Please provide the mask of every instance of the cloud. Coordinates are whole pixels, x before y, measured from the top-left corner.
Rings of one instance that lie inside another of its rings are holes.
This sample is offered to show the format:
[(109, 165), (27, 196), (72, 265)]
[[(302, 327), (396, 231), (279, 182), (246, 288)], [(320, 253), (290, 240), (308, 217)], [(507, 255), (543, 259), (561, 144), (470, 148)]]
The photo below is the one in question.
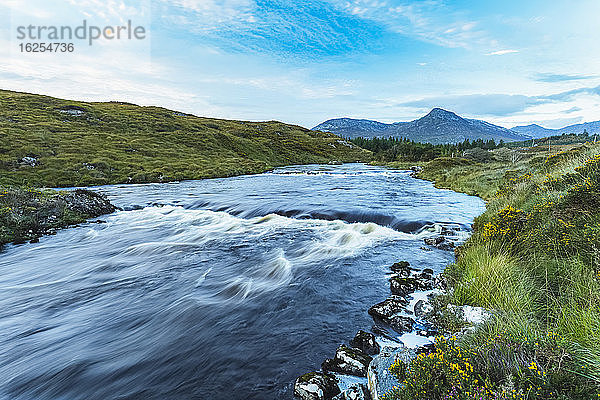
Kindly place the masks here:
[[(525, 95), (493, 94), (480, 94), (440, 96), (426, 98), (414, 101), (405, 102), (394, 105), (396, 106), (414, 108), (425, 111), (435, 107), (440, 107), (461, 113), (474, 115), (503, 116), (507, 116), (524, 111), (531, 107), (546, 104), (572, 101), (576, 96), (583, 95), (600, 96), (600, 86), (595, 87), (582, 88), (546, 95), (529, 96)], [(572, 108), (564, 113), (574, 112), (580, 110), (577, 108)]]
[(436, 107), (440, 107), (461, 113), (476, 115), (507, 116), (522, 111), (530, 107), (541, 103), (543, 101), (532, 96), (518, 95), (495, 94), (474, 94), (470, 95), (459, 95), (434, 97), (397, 104), (402, 107), (418, 108), (423, 111)]
[(519, 50), (510, 49), (506, 49), (504, 50), (500, 50), (492, 52), (485, 54), (488, 56), (494, 56), (510, 54), (519, 53)]
[(168, 25), (170, 20), (181, 24), (201, 42), (230, 52), (247, 53), (265, 53), (289, 58), (326, 57), (368, 52), (380, 47), (383, 28), (371, 21), (339, 8), (327, 1), (317, 0), (302, 2), (286, 0), (162, 0), (170, 6), (162, 12)]
[(575, 96), (583, 94), (586, 95), (600, 96), (600, 85), (595, 87), (585, 87), (571, 90), (549, 95), (539, 96), (537, 97), (541, 100), (545, 100), (551, 102), (558, 102), (567, 101), (573, 99)]
[(491, 41), (484, 30), (479, 28), (480, 23), (469, 18), (463, 13), (457, 12), (442, 1), (432, 0), (413, 1), (411, 2), (401, 1), (400, 4), (390, 5), (389, 2), (372, 0), (337, 0), (339, 6), (354, 14), (359, 15), (363, 18), (372, 20), (383, 26), (389, 31), (422, 41), (444, 47), (453, 48), (468, 48)]
[(558, 82), (581, 80), (593, 79), (598, 77), (598, 75), (587, 75), (565, 74), (538, 73), (534, 78), (536, 81), (543, 82), (553, 83)]

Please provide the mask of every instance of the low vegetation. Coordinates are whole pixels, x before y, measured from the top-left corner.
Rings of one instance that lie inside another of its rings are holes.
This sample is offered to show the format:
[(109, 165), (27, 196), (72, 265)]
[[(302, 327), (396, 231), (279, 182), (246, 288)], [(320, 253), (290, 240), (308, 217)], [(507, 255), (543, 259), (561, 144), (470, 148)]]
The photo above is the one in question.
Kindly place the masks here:
[(125, 103), (89, 103), (63, 100), (50, 97), (0, 90), (0, 185), (13, 185), (39, 187), (56, 187), (81, 186), (123, 183), (161, 182), (177, 180), (220, 177), (263, 172), (277, 166), (308, 163), (326, 163), (332, 161), (368, 161), (371, 153), (328, 133), (317, 133), (301, 127), (277, 122), (247, 122), (202, 118), (156, 107), (142, 107)]
[(0, 247), (7, 243), (22, 243), (28, 241), (36, 241), (43, 234), (54, 234), (58, 229), (84, 222), (89, 218), (96, 217), (116, 210), (106, 198), (96, 193), (86, 190), (78, 190), (66, 192), (58, 192), (51, 190), (42, 190), (27, 188), (9, 187), (11, 188), (0, 188)]
[[(409, 365), (394, 365), (391, 370), (403, 384), (388, 395), (387, 399), (591, 399), (600, 397), (600, 145), (589, 143), (548, 148), (520, 148), (511, 152), (494, 150), (491, 159), (485, 163), (459, 158), (440, 158), (423, 165), (422, 177), (436, 181), (436, 185), (479, 195), (488, 201), (486, 212), (476, 219), (472, 237), (457, 253), (457, 262), (446, 269), (443, 275), (448, 287), (447, 293), (437, 298), (435, 302), (441, 310), (451, 304), (484, 307), (492, 312), (493, 317), (474, 331), (457, 333), (456, 340), (438, 339), (433, 351), (420, 356)], [(450, 324), (445, 330), (461, 329)]]

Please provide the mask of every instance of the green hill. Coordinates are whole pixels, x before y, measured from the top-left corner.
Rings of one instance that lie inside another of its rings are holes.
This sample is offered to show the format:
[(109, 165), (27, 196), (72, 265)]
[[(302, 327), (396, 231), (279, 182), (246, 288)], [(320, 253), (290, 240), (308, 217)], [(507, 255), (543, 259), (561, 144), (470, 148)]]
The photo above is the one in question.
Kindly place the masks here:
[(367, 160), (371, 154), (329, 133), (317, 133), (301, 127), (277, 122), (245, 122), (197, 117), (158, 107), (143, 107), (126, 103), (92, 103), (64, 100), (46, 96), (0, 90), (0, 185), (24, 185), (54, 187), (153, 182), (220, 177), (262, 172), (277, 166), (296, 164)]

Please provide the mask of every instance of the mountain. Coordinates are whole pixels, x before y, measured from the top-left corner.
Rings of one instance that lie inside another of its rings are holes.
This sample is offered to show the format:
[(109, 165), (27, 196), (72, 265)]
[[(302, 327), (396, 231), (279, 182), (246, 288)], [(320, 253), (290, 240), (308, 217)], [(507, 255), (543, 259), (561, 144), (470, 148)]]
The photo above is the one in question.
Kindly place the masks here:
[(596, 134), (600, 134), (600, 121), (593, 121), (595, 122), (590, 122), (572, 125), (563, 128), (553, 129), (545, 128), (536, 124), (533, 124), (525, 126), (518, 126), (511, 129), (513, 131), (536, 138), (541, 138), (551, 136), (574, 133), (575, 134), (582, 134), (585, 130), (591, 135)]
[(462, 118), (452, 112), (438, 108), (434, 108), (426, 116), (410, 122), (398, 122), (391, 124), (385, 124), (380, 122), (363, 119), (340, 118), (326, 121), (316, 126), (312, 130), (330, 132), (340, 136), (352, 138), (357, 137), (404, 137), (418, 142), (441, 143), (454, 143), (461, 142), (467, 139), (471, 140), (481, 139), (486, 140), (493, 139), (497, 142), (501, 140), (508, 142), (528, 139), (530, 137), (484, 121)]
[(145, 107), (119, 102), (95, 103), (72, 101), (45, 96), (0, 90), (0, 184), (9, 184), (54, 187), (128, 183), (154, 182), (221, 177), (262, 172), (277, 166), (335, 161), (367, 161), (371, 154), (332, 134), (315, 132), (302, 127), (276, 122), (247, 122), (198, 117), (158, 107)]

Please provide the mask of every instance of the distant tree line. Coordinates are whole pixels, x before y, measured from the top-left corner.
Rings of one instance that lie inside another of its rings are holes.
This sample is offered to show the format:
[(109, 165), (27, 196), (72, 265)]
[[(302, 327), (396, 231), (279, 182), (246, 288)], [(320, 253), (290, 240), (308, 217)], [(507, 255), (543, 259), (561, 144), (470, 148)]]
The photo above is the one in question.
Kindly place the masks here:
[(357, 138), (349, 139), (352, 143), (373, 152), (377, 160), (386, 162), (391, 161), (429, 161), (439, 157), (447, 157), (460, 156), (467, 150), (477, 148), (487, 150), (491, 150), (505, 145), (503, 141), (496, 143), (493, 139), (487, 140), (478, 139), (473, 141), (467, 140), (454, 144), (436, 144), (416, 142), (405, 138), (364, 138), (361, 137)]

